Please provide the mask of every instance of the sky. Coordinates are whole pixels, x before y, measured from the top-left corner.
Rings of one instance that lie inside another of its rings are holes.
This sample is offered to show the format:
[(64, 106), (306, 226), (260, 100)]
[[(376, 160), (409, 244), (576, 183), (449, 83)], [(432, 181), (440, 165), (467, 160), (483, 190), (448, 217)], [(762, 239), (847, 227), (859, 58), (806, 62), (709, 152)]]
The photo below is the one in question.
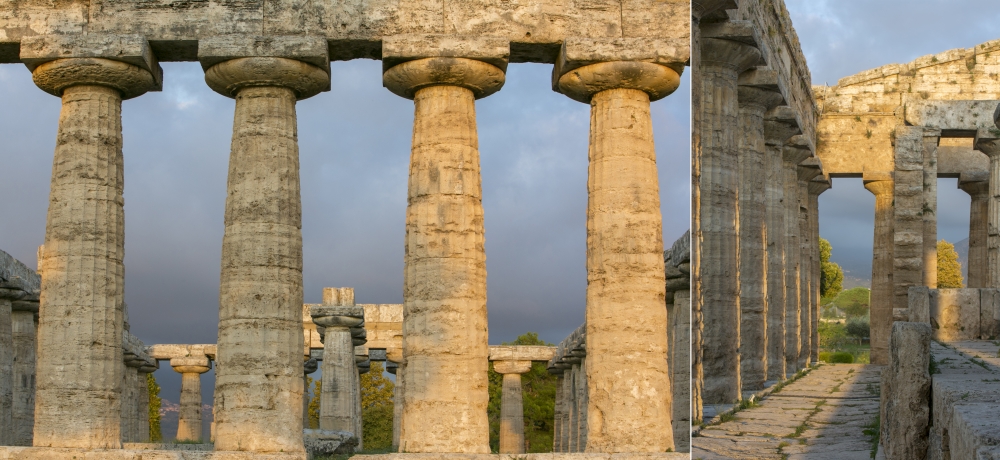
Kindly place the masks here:
[[(970, 48), (978, 44), (1000, 38), (1000, 11), (993, 0), (785, 0), (815, 84), (835, 85), (839, 79), (891, 63), (907, 63), (919, 57), (957, 48)], [(862, 179), (837, 178), (833, 180), (833, 187), (819, 197), (820, 234), (831, 242), (833, 250), (831, 259), (844, 267), (847, 278), (860, 278), (867, 283), (870, 279), (874, 217), (874, 196), (863, 188)], [(938, 179), (938, 238), (955, 243), (968, 237), (970, 199), (968, 195), (957, 188), (957, 179)]]
[[(551, 65), (511, 64), (503, 91), (477, 102), (485, 219), (490, 344), (499, 344), (531, 330), (550, 343), (558, 343), (583, 322), (585, 312), (587, 167), (589, 108), (551, 90)], [(147, 344), (217, 342), (218, 300), (224, 205), (234, 102), (209, 90), (198, 63), (162, 63), (165, 89), (123, 102), (125, 230), (125, 295), (132, 332)], [(357, 303), (402, 303), (404, 226), (413, 104), (381, 87), (381, 62), (369, 60), (331, 63), (332, 90), (297, 104), (301, 175), (305, 303), (321, 303), (322, 287), (354, 287)], [(0, 161), (4, 173), (0, 183), (0, 248), (34, 268), (37, 249), (43, 240), (60, 100), (37, 89), (23, 65), (0, 65)], [(652, 105), (663, 216), (663, 236), (667, 248), (689, 229), (690, 84), (686, 73), (676, 93)], [(156, 375), (166, 399), (178, 401), (180, 377), (164, 362)], [(215, 379), (211, 372), (202, 377), (203, 394), (209, 404)]]

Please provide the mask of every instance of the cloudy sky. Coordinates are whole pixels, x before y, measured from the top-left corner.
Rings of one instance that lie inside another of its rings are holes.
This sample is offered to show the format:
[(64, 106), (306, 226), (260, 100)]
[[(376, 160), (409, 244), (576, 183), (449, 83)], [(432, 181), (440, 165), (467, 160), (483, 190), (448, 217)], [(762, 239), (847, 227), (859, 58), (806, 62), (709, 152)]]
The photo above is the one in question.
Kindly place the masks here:
[[(490, 343), (499, 344), (527, 331), (537, 331), (543, 339), (556, 344), (583, 322), (585, 294), (585, 222), (589, 107), (550, 90), (551, 65), (515, 64), (510, 66), (504, 90), (477, 103), (483, 182), (489, 298)], [(164, 90), (127, 101), (123, 104), (126, 237), (126, 295), (133, 332), (147, 343), (215, 343), (217, 338), (218, 296), (225, 191), (234, 102), (209, 90), (197, 63), (164, 63)], [(323, 286), (354, 286), (358, 303), (402, 303), (403, 248), (407, 177), (413, 110), (412, 102), (395, 96), (381, 86), (381, 64), (375, 60), (332, 63), (332, 90), (298, 104), (303, 217), (305, 302), (319, 303)], [(0, 187), (0, 247), (33, 268), (37, 247), (43, 243), (52, 159), (61, 101), (35, 88), (24, 65), (4, 65), (0, 67), (0, 161), (4, 172)], [(670, 245), (689, 228), (689, 86), (686, 74), (676, 94), (652, 104), (666, 245)], [(176, 402), (181, 378), (165, 364), (157, 374), (165, 397)], [(202, 393), (210, 399), (213, 377), (206, 373)]]
[[(798, 34), (815, 84), (835, 84), (841, 78), (890, 63), (907, 63), (918, 57), (957, 48), (970, 48), (978, 44), (1000, 38), (1000, 10), (994, 0), (786, 0), (786, 4)], [(871, 256), (874, 225), (874, 196), (863, 188), (861, 179), (834, 179), (833, 188), (820, 196), (820, 215), (821, 235), (832, 242), (834, 261), (842, 264), (851, 276), (868, 280), (871, 274)], [(938, 237), (954, 243), (968, 237), (969, 196), (958, 188), (956, 179), (939, 179)]]

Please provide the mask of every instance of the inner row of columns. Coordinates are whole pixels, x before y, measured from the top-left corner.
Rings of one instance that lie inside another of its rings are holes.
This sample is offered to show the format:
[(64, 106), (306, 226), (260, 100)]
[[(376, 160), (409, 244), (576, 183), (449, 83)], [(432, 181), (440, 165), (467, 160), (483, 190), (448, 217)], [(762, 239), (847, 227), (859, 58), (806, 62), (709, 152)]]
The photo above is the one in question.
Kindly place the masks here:
[[(301, 360), (302, 244), (295, 103), (329, 87), (329, 69), (294, 57), (252, 56), (225, 60), (205, 67), (208, 86), (236, 102), (224, 222), (215, 413), (216, 451), (302, 452), (303, 365)], [(406, 228), (403, 359), (407, 370), (402, 408), (400, 448), (405, 451), (487, 453), (486, 387), (487, 345), (484, 233), (474, 101), (501, 89), (505, 69), (477, 59), (428, 56), (388, 67), (383, 76), (388, 89), (415, 101), (415, 114)], [(34, 446), (121, 448), (122, 349), (124, 242), (121, 102), (157, 87), (157, 71), (114, 59), (61, 57), (33, 68), (33, 79), (39, 87), (62, 98), (42, 266), (41, 304)], [(661, 220), (649, 103), (677, 88), (678, 72), (659, 64), (614, 60), (572, 69), (558, 78), (558, 90), (591, 106), (587, 309), (589, 413), (603, 416), (589, 425), (587, 451), (664, 451), (672, 447), (670, 396), (666, 345)], [(207, 366), (192, 361), (175, 367), (194, 377)], [(641, 385), (659, 389), (642, 393), (627, 390)], [(87, 289), (78, 289), (81, 279), (92, 283)]]

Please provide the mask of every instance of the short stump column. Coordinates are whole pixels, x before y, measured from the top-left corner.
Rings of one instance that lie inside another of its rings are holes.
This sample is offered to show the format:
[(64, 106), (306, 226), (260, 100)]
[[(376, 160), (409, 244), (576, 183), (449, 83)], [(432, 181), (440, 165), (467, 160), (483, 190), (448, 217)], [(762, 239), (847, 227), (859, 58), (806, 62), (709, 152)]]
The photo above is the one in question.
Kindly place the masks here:
[[(199, 57), (206, 68), (205, 78), (208, 86), (224, 96), (236, 98), (225, 211), (220, 292), (220, 311), (215, 400), (215, 451), (304, 452), (302, 417), (303, 380), (302, 261), (301, 209), (296, 111), (296, 102), (328, 89), (329, 79), (325, 40), (294, 36), (287, 47), (277, 46), (279, 38), (247, 44), (231, 37), (218, 37), (219, 43), (210, 40), (199, 42)], [(234, 49), (251, 56), (215, 62), (232, 55)], [(275, 57), (271, 52), (290, 53), (294, 58)]]
[(494, 361), (493, 366), (495, 371), (503, 375), (499, 448), (500, 453), (520, 454), (525, 452), (522, 392), (521, 381), (521, 375), (530, 371), (532, 366), (531, 361)]
[(206, 357), (192, 357), (188, 358), (176, 358), (169, 360), (174, 371), (182, 374), (178, 427), (176, 441), (202, 441), (202, 416), (201, 411), (202, 403), (200, 379), (200, 375), (211, 370), (211, 361)]
[(124, 217), (121, 100), (136, 97), (159, 86), (149, 68), (160, 69), (148, 60), (146, 68), (116, 60), (89, 57), (50, 60), (31, 69), (34, 82), (44, 91), (63, 98), (55, 151), (44, 248), (39, 266), (44, 275), (41, 286), (37, 357), (37, 374), (33, 444), (42, 447), (112, 449), (121, 448), (121, 405), (123, 349)]
[(649, 102), (670, 95), (679, 85), (679, 73), (668, 67), (648, 62), (616, 61), (579, 66), (571, 58), (576, 54), (570, 44), (566, 44), (554, 77), (558, 90), (572, 99), (591, 104), (591, 117), (588, 186), (587, 241), (586, 381), (587, 403), (578, 437), (587, 452), (663, 452), (674, 447), (671, 425), (671, 393), (668, 354), (662, 229), (657, 170)]
[(405, 61), (384, 70), (383, 85), (395, 94), (414, 100), (413, 140), (410, 160), (404, 265), (404, 298), (403, 351), (406, 362), (406, 388), (403, 404), (401, 451), (419, 453), (489, 453), (489, 430), (486, 409), (488, 402), (488, 331), (487, 327), (485, 241), (475, 100), (497, 92), (505, 81), (504, 69), (480, 60), (452, 57), (428, 57)]

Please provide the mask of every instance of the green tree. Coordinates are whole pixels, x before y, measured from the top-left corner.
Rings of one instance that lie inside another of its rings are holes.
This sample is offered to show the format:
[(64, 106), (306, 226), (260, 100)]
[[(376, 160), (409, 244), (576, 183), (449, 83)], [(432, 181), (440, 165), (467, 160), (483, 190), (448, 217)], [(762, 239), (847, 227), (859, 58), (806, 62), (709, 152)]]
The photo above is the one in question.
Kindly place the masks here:
[[(551, 452), (553, 445), (553, 434), (554, 408), (557, 377), (547, 372), (545, 363), (535, 362), (528, 373), (522, 375), (522, 399), (526, 452), (531, 453)], [(489, 370), (489, 396), (488, 415), (490, 426), (490, 446), (495, 453), (499, 450), (500, 413), (502, 394), (502, 375), (494, 371), (491, 363)], [(514, 341), (502, 345), (552, 345), (538, 338), (537, 333), (529, 332), (520, 336)]]
[(870, 289), (863, 287), (856, 287), (842, 292), (834, 299), (833, 304), (846, 313), (848, 318), (855, 317), (860, 317), (868, 315), (870, 303)]
[(384, 376), (384, 366), (382, 362), (372, 361), (369, 372), (361, 375), (363, 441), (365, 450), (390, 448), (392, 444), (393, 432), (394, 400), (393, 402), (394, 383)]
[(826, 239), (820, 238), (819, 242), (821, 266), (821, 297), (829, 298), (837, 296), (843, 289), (842, 285), (844, 275), (840, 265), (829, 261), (832, 253), (832, 247)]
[(153, 373), (147, 373), (147, 386), (149, 397), (149, 426), (150, 442), (162, 442), (162, 434), (160, 424), (160, 418), (161, 398), (159, 397), (160, 387), (157, 383)]
[(958, 256), (955, 250), (954, 245), (942, 239), (937, 244), (937, 269), (938, 273), (937, 288), (962, 288), (964, 283), (960, 265), (958, 261)]
[(314, 429), (319, 428), (320, 406), (320, 396), (322, 388), (322, 383), (320, 379), (315, 380), (309, 378), (309, 382), (313, 383), (314, 387), (313, 393), (308, 405), (309, 428)]

